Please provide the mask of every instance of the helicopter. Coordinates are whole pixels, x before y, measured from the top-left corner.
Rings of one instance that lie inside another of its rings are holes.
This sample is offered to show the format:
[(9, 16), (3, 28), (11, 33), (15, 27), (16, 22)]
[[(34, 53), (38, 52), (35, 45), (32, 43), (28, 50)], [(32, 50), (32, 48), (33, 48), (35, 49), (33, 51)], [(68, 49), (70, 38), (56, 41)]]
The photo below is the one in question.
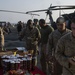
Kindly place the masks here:
[(0, 10), (0, 12), (8, 12), (12, 13), (25, 14), (31, 15), (35, 16), (33, 15), (40, 16), (39, 14), (31, 14), (34, 12), (41, 12), (46, 11), (47, 15), (49, 15), (49, 17), (52, 24), (53, 20), (51, 16), (52, 15), (52, 11), (57, 10), (64, 10), (71, 9), (75, 9), (75, 6), (71, 5), (68, 6), (66, 5), (53, 6), (52, 7), (52, 3), (48, 9), (38, 10), (33, 11), (21, 12), (17, 11), (5, 10)]
[[(52, 15), (52, 11), (60, 10), (59, 11), (59, 16), (62, 16), (67, 20), (71, 21), (71, 18), (74, 17), (75, 17), (75, 12), (70, 14), (65, 14), (61, 15), (61, 10), (64, 10), (75, 9), (75, 6), (71, 5), (62, 5), (56, 6), (52, 6), (52, 3), (48, 9), (39, 10), (29, 11), (25, 13), (29, 13), (40, 12), (46, 12), (47, 16), (48, 14), (49, 16), (50, 23), (55, 30), (57, 28), (55, 24), (56, 24), (53, 19)], [(74, 14), (74, 15), (73, 16), (73, 14)], [(70, 28), (69, 27), (69, 29), (70, 29)]]
[[(52, 16), (52, 11), (60, 10), (58, 11), (63, 10), (75, 9), (75, 6), (71, 5), (64, 5), (52, 6), (52, 4), (50, 4), (50, 7), (46, 9), (40, 10), (31, 11), (23, 12), (16, 11), (4, 10), (0, 10), (0, 12), (8, 12), (13, 13), (26, 14), (31, 15), (33, 19), (33, 17), (34, 15), (39, 16), (41, 15), (37, 14), (32, 14), (35, 12), (46, 12), (47, 15), (49, 15), (50, 24), (52, 25), (56, 24), (55, 23)], [(65, 17), (66, 16), (67, 16), (68, 20), (70, 18), (66, 15), (65, 15), (61, 15)]]

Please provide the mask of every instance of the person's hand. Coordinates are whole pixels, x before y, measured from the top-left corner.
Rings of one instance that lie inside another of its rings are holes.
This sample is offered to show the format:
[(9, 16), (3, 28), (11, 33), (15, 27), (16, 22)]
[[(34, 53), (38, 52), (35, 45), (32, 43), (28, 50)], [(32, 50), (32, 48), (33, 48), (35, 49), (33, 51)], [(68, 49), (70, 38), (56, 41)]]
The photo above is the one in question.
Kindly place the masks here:
[(73, 57), (69, 58), (68, 59), (69, 63), (75, 66), (75, 61), (71, 58)]

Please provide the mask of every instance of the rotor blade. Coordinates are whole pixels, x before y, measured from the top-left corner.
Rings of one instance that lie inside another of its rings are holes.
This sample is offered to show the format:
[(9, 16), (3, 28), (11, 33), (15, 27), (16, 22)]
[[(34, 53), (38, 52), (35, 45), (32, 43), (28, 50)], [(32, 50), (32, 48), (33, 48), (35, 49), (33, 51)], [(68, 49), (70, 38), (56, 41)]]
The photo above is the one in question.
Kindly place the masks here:
[(49, 9), (43, 9), (45, 10), (41, 10), (29, 11), (25, 13), (37, 12), (47, 11)]
[[(49, 10), (47, 9), (42, 9), (44, 10), (41, 10), (29, 11), (25, 13), (36, 12), (41, 12)], [(52, 6), (49, 8), (53, 8), (58, 7), (60, 6)]]
[(74, 5), (61, 5), (57, 6), (51, 6), (52, 8), (55, 7), (75, 7)]
[(41, 16), (39, 14), (31, 14), (29, 15), (34, 15)]
[(23, 12), (14, 11), (4, 10), (0, 10), (0, 12), (9, 12), (14, 13), (25, 14), (34, 15), (41, 16), (38, 14), (32, 14), (31, 12), (31, 14)]
[(50, 8), (62, 7), (75, 7), (74, 5), (61, 5), (57, 6), (50, 6)]
[(25, 12), (21, 12), (15, 11), (4, 10), (0, 10), (0, 12), (8, 12), (15, 13), (26, 14)]
[(70, 7), (66, 8), (60, 8), (50, 9), (53, 10), (64, 10), (71, 9), (75, 9), (75, 7)]
[[(52, 6), (50, 7), (52, 11), (53, 10), (60, 10), (60, 9), (59, 7), (64, 7), (62, 8), (61, 8), (61, 10), (71, 9), (75, 9), (75, 6), (73, 6), (61, 5), (62, 6)], [(48, 11), (48, 9), (43, 9), (45, 10), (41, 10), (29, 11), (25, 13), (35, 12), (39, 12)], [(59, 8), (56, 8), (57, 7)]]
[(58, 6), (50, 6), (49, 9), (54, 9), (55, 7), (55, 9), (60, 7), (65, 8), (75, 8), (75, 6), (71, 5), (67, 6), (69, 5), (60, 5)]

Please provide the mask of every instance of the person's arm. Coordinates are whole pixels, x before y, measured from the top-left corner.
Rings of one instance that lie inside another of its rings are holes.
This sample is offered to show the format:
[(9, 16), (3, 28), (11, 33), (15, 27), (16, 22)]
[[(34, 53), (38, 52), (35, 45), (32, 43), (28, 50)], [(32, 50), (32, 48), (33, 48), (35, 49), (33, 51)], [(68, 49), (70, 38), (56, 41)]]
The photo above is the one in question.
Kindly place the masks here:
[(37, 35), (36, 40), (38, 41), (38, 45), (40, 43), (41, 35), (40, 31), (37, 27)]
[(63, 66), (67, 68), (69, 67), (69, 63), (68, 58), (70, 57), (65, 56), (64, 52), (65, 54), (65, 40), (61, 39), (60, 39), (57, 44), (55, 52), (55, 56), (58, 62)]
[(49, 36), (47, 44), (47, 53), (45, 54), (52, 56), (52, 52), (53, 44), (53, 31)]
[(47, 61), (52, 61), (53, 59), (53, 55), (52, 55), (54, 47), (53, 42), (53, 31), (49, 36), (48, 40), (47, 45), (46, 51)]

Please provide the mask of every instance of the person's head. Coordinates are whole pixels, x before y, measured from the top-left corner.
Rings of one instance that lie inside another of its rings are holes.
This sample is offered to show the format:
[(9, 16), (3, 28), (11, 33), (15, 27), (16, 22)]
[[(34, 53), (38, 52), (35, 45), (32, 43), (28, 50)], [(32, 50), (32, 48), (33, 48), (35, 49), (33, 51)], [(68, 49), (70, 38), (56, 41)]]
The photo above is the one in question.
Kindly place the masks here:
[(34, 20), (34, 24), (38, 24), (38, 19), (34, 19), (33, 22)]
[(74, 37), (75, 35), (75, 18), (73, 18), (71, 24), (71, 29)]
[(33, 23), (31, 19), (30, 19), (27, 21), (27, 25), (29, 28), (33, 28)]
[(65, 17), (58, 17), (56, 21), (57, 29), (60, 31), (62, 31), (66, 29), (66, 22), (64, 18)]
[(20, 21), (17, 23), (21, 24), (23, 22)]
[(43, 27), (45, 24), (45, 20), (44, 19), (40, 19), (39, 22), (40, 27)]

